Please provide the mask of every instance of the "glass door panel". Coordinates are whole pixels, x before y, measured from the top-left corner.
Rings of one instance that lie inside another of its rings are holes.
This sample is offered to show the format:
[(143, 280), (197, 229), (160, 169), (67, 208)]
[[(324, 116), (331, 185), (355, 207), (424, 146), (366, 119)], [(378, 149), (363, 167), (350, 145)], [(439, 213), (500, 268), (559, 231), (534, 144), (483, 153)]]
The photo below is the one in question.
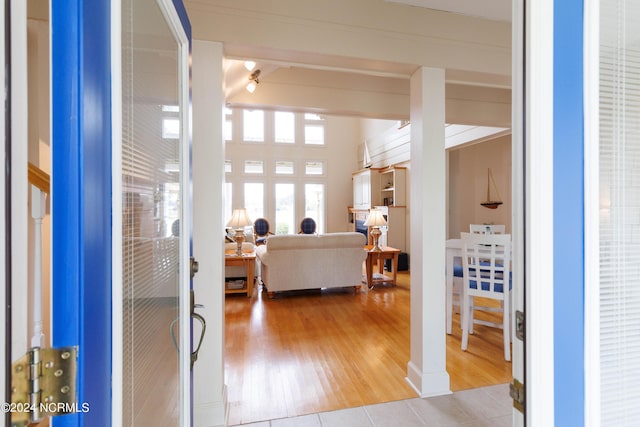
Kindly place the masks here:
[(186, 159), (184, 155), (185, 134), (184, 129), (185, 115), (182, 52), (184, 44), (178, 41), (165, 2), (153, 0), (122, 0), (122, 155), (121, 159), (122, 229), (122, 426), (177, 426), (184, 422), (183, 406), (186, 392), (182, 385), (188, 383), (178, 349), (184, 346), (181, 333), (188, 324), (182, 309), (185, 293), (181, 286), (185, 286), (183, 253), (188, 250), (184, 223), (185, 187), (183, 180)]

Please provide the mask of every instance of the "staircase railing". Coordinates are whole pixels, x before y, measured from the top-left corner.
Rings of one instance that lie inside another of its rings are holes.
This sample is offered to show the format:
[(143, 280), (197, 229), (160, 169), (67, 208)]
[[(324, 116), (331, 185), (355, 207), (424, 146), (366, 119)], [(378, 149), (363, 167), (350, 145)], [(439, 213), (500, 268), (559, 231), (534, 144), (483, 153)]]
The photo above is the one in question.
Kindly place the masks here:
[(42, 299), (43, 294), (42, 289), (42, 228), (43, 220), (46, 214), (47, 196), (50, 192), (50, 178), (48, 174), (29, 162), (28, 169), (28, 180), (31, 185), (31, 215), (35, 222), (34, 243), (34, 285), (32, 303), (32, 308), (33, 328), (31, 340), (31, 347), (43, 347), (44, 341)]

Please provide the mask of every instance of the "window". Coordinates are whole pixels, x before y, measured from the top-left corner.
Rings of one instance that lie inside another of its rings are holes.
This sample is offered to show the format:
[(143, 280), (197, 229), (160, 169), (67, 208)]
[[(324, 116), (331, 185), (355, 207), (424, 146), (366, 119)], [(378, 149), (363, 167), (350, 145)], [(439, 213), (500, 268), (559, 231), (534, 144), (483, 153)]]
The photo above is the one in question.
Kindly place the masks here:
[(324, 145), (324, 126), (320, 125), (310, 125), (306, 124), (305, 127), (305, 144), (314, 145)]
[(263, 183), (244, 183), (244, 205), (250, 218), (253, 222), (256, 218), (264, 217), (264, 187)]
[(316, 114), (306, 113), (304, 116), (304, 140), (305, 144), (312, 145), (325, 145), (325, 126), (323, 117)]
[(273, 233), (284, 234), (299, 232), (299, 221), (306, 216), (315, 218), (319, 232), (326, 232), (326, 202), (328, 161), (326, 157), (325, 138), (327, 121), (323, 116), (286, 111), (232, 109), (226, 108), (223, 115), (225, 122), (225, 139), (231, 138), (229, 132), (233, 131), (233, 143), (226, 144), (224, 169), (226, 182), (225, 187), (224, 215), (227, 222), (234, 208), (246, 207), (251, 221), (263, 216), (270, 221)]
[(223, 189), (224, 195), (223, 193), (224, 199), (224, 224), (227, 224), (231, 218), (232, 214), (232, 196), (233, 186), (231, 182), (225, 182)]
[(276, 161), (275, 164), (275, 171), (276, 175), (293, 175), (294, 173), (294, 162), (292, 161)]
[(264, 142), (264, 111), (258, 110), (243, 110), (243, 135), (244, 141), (255, 142)]
[(275, 186), (275, 234), (292, 234), (296, 232), (295, 227), (295, 188), (294, 184), (288, 183), (277, 183)]
[(263, 162), (259, 160), (245, 160), (244, 165), (244, 173), (247, 174), (262, 174), (264, 173), (264, 169)]
[(316, 176), (324, 175), (324, 162), (320, 161), (306, 161), (305, 164), (305, 175), (309, 175)]
[(162, 138), (167, 139), (178, 139), (180, 134), (180, 123), (178, 118), (172, 118), (166, 117), (162, 119)]
[(324, 233), (324, 220), (325, 214), (324, 210), (325, 202), (325, 195), (324, 184), (317, 184), (307, 183), (305, 186), (305, 217), (313, 218), (316, 222), (318, 233)]
[(224, 113), (224, 135), (225, 141), (232, 141), (233, 137), (233, 112), (234, 111), (229, 108), (225, 108)]
[(275, 112), (275, 143), (288, 143), (290, 144), (295, 142), (295, 114), (291, 112)]

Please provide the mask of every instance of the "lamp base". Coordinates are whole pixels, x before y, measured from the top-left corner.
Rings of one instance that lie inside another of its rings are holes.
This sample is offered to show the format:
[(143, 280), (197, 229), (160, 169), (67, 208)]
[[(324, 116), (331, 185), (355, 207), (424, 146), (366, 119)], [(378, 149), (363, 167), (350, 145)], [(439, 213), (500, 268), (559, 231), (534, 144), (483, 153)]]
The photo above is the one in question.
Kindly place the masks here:
[(245, 240), (244, 231), (243, 229), (236, 229), (235, 232), (234, 238), (237, 244), (236, 256), (242, 256), (243, 251), (242, 250), (242, 244), (243, 244)]
[(382, 234), (382, 233), (379, 227), (372, 227), (371, 234), (373, 238), (373, 242), (374, 244), (372, 249), (370, 250), (373, 251), (378, 252), (382, 252), (382, 249), (379, 245), (379, 238)]

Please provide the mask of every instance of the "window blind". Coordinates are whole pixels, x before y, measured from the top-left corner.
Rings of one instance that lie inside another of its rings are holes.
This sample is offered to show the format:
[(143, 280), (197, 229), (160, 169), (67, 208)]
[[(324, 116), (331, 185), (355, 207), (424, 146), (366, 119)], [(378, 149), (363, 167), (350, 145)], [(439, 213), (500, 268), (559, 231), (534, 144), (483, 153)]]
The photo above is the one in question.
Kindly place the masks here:
[(637, 27), (640, 16), (640, 0), (601, 0), (600, 5), (600, 240), (600, 392), (602, 426), (628, 426), (640, 424), (640, 36)]
[[(171, 331), (172, 321), (178, 317), (178, 290), (180, 249), (177, 222), (180, 211), (180, 151), (178, 101), (178, 46), (156, 1), (152, 0), (123, 0), (122, 5), (122, 208), (123, 234), (122, 238), (123, 334), (123, 418), (120, 424), (129, 426), (179, 425), (180, 382), (178, 353), (173, 345)], [(177, 340), (178, 325), (174, 325), (173, 330)]]

